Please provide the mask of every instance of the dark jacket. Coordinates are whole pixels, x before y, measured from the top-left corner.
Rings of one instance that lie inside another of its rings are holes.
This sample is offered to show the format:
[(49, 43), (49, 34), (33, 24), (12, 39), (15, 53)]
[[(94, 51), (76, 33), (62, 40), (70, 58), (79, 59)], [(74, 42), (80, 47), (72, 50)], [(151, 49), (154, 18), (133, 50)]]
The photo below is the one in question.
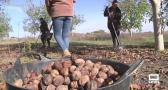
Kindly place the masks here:
[[(109, 9), (108, 7), (107, 5), (104, 11), (104, 16), (107, 17), (108, 17), (108, 21), (109, 23), (116, 22), (120, 22), (121, 18), (121, 10), (117, 7), (118, 8), (113, 8), (112, 5)], [(112, 14), (113, 12), (113, 16)]]
[(43, 35), (47, 34), (49, 31), (50, 33), (47, 22), (43, 21), (41, 21), (40, 30), (42, 34)]
[(110, 23), (114, 22), (112, 23), (120, 23), (121, 17), (121, 11), (118, 7), (116, 8), (110, 7), (108, 10), (109, 14), (108, 15), (108, 22)]

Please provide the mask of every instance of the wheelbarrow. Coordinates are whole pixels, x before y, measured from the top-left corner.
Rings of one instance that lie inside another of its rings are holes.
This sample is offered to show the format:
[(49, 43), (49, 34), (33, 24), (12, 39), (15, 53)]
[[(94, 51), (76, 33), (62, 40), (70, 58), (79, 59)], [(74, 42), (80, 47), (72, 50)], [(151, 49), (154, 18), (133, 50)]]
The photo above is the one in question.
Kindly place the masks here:
[[(33, 71), (39, 73), (41, 72), (42, 67), (44, 67), (54, 61), (49, 59), (48, 59), (44, 57), (41, 55), (34, 53), (26, 53), (19, 57), (18, 59), (13, 67), (4, 72), (4, 77), (6, 82), (7, 88), (7, 90), (28, 90), (28, 89), (20, 87), (13, 85), (14, 81), (18, 79), (23, 79), (24, 75), (28, 73), (29, 72)], [(111, 65), (119, 74), (121, 76), (120, 79), (113, 83), (113, 84), (96, 89), (98, 90), (129, 90), (130, 85), (132, 78), (132, 73), (136, 71), (143, 63), (145, 61), (141, 60), (138, 60), (134, 63), (130, 65), (128, 65), (111, 60), (101, 59), (88, 59), (95, 63), (96, 62), (102, 62), (102, 64), (104, 64)], [(34, 62), (30, 63), (21, 63), (20, 58), (25, 55), (27, 55), (30, 54), (35, 55), (39, 57), (39, 61)], [(56, 59), (59, 60), (61, 59)]]

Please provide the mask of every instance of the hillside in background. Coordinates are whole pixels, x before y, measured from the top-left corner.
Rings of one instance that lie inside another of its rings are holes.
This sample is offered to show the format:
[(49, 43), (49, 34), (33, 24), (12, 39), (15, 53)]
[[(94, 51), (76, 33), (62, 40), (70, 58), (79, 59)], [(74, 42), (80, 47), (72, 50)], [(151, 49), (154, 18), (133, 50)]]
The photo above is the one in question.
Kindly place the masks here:
[[(72, 40), (70, 41), (77, 41), (84, 42), (95, 43), (97, 42), (104, 45), (108, 45), (112, 44), (111, 39), (110, 33), (109, 33), (102, 31), (94, 31), (96, 32), (86, 33), (87, 34), (79, 33), (73, 33), (71, 34), (71, 38)], [(133, 33), (132, 38), (129, 33), (121, 33), (120, 39), (122, 44), (125, 45), (150, 45), (154, 44), (154, 36), (153, 32), (139, 32), (137, 33)], [(165, 32), (164, 35), (165, 44), (168, 44), (168, 32)], [(89, 42), (90, 41), (92, 42)]]

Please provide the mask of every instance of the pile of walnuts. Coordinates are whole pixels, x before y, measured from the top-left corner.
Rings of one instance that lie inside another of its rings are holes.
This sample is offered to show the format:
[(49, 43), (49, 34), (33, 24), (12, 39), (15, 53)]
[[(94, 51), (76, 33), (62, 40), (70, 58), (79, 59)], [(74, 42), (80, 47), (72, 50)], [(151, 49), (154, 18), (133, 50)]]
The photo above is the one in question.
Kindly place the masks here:
[(38, 74), (34, 72), (29, 73), (24, 79), (19, 79), (15, 81), (14, 85), (25, 88), (29, 89), (38, 90), (84, 90), (95, 89), (106, 86), (112, 84), (113, 84), (113, 82), (118, 80), (120, 76), (119, 77), (118, 72), (116, 72), (112, 66), (103, 64), (100, 62), (94, 63), (90, 60), (85, 60), (81, 58), (77, 58), (79, 59), (65, 60), (61, 60), (55, 61), (42, 68), (42, 70), (41, 74)]

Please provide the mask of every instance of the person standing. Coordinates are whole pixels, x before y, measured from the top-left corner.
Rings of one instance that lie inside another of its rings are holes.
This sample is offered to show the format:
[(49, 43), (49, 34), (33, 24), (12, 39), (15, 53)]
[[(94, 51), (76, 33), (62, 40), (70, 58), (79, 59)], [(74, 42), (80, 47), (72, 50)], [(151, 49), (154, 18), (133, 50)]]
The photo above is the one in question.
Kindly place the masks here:
[(74, 14), (74, 2), (76, 1), (72, 0), (45, 0), (46, 7), (49, 15), (51, 16), (53, 24), (54, 36), (57, 42), (61, 48), (63, 52), (63, 56), (71, 56), (71, 54), (69, 50), (69, 38), (72, 27), (72, 21)]
[(49, 48), (50, 48), (50, 41), (52, 37), (52, 33), (50, 33), (50, 30), (49, 30), (47, 22), (42, 18), (40, 18), (40, 28), (41, 36), (41, 40), (44, 48), (45, 46), (46, 48), (46, 40)]
[(108, 18), (107, 26), (108, 26), (109, 31), (110, 31), (113, 43), (113, 47), (115, 48), (119, 47), (119, 40), (117, 40), (120, 35), (120, 31), (119, 30), (121, 23), (120, 24), (121, 18), (121, 11), (118, 6), (118, 2), (119, 1), (115, 0), (112, 2), (112, 6), (108, 8), (107, 6), (104, 12), (104, 16), (107, 16)]

